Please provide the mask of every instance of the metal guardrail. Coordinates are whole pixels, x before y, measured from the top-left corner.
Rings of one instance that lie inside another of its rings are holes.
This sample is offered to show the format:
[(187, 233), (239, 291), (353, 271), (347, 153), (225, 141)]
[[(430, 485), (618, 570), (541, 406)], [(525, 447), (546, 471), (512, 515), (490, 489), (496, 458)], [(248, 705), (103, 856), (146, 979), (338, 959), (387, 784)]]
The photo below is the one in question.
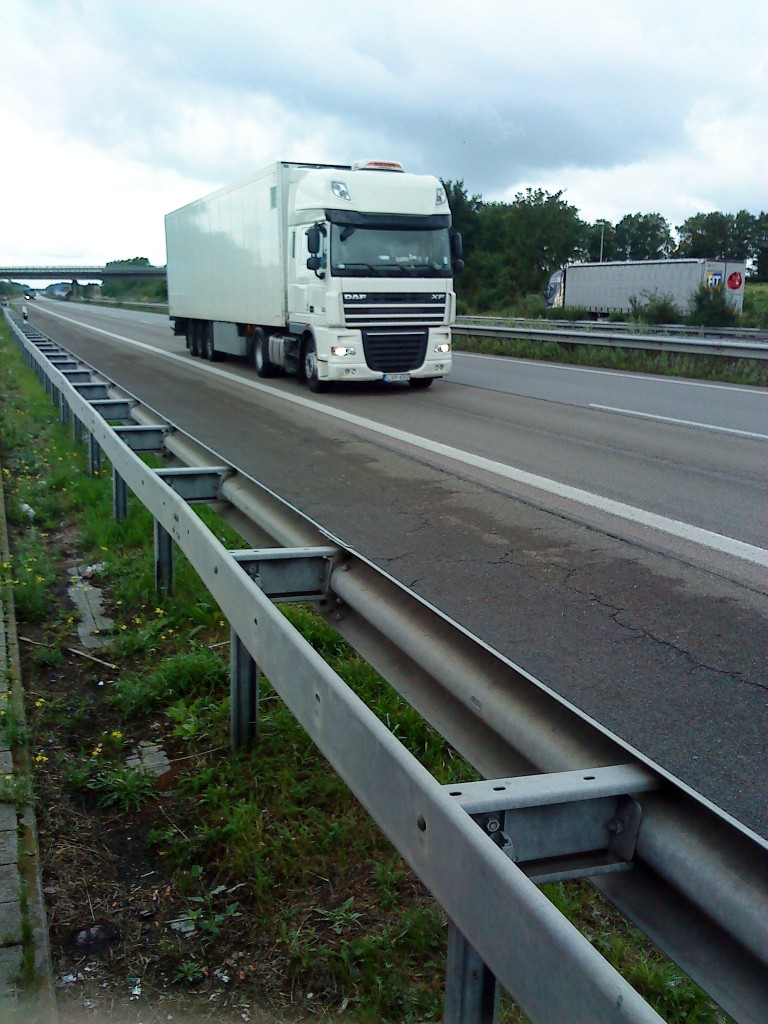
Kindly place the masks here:
[[(31, 327), (8, 316), (20, 345), (61, 412), (89, 442), (92, 468), (106, 455), (114, 471), (116, 516), (125, 515), (127, 487), (141, 499), (155, 518), (157, 578), (160, 586), (171, 587), (174, 543), (184, 552), (232, 625), (232, 744), (253, 740), (258, 716), (255, 681), (261, 669), (314, 742), (444, 908), (450, 920), (445, 1019), (450, 1024), (492, 1022), (498, 983), (509, 992), (534, 1024), (661, 1021), (658, 1016), (539, 891), (536, 881), (587, 876), (741, 1024), (766, 1024), (768, 1011), (768, 844), (359, 556), (345, 550), (306, 517)], [(275, 609), (274, 600), (307, 599), (489, 781), (441, 787)], [(191, 509), (190, 501), (210, 502), (253, 548), (228, 552)], [(139, 456), (150, 449), (171, 456), (181, 467), (153, 471)], [(86, 397), (84, 371), (109, 394)]]
[(568, 345), (584, 345), (724, 357), (764, 360), (768, 359), (768, 342), (761, 332), (749, 333), (747, 328), (743, 332), (690, 337), (688, 332), (671, 334), (651, 333), (641, 334), (618, 328), (616, 324), (600, 325), (596, 323), (577, 327), (573, 325), (565, 327), (554, 321), (546, 321), (547, 326), (541, 325), (511, 326), (497, 320), (492, 325), (481, 321), (486, 318), (467, 318), (459, 320), (451, 329), (455, 335), (559, 342)]
[(768, 343), (768, 331), (758, 328), (738, 327), (734, 326), (721, 328), (680, 324), (646, 324), (644, 332), (639, 331), (639, 322), (603, 319), (582, 320), (559, 319), (552, 317), (513, 317), (498, 315), (467, 314), (459, 318), (463, 325), (480, 324), (517, 327), (547, 325), (556, 330), (560, 328), (587, 331), (610, 331), (620, 333), (646, 333), (653, 335), (690, 335), (716, 338), (743, 337)]

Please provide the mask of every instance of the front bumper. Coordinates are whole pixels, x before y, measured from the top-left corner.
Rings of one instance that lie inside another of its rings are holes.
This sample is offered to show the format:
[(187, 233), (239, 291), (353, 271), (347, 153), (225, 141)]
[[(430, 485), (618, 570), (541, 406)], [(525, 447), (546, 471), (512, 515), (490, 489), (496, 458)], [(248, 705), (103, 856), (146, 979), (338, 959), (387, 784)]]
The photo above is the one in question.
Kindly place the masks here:
[[(316, 331), (316, 343), (318, 358), (318, 377), (325, 381), (367, 381), (384, 380), (392, 376), (395, 380), (415, 378), (432, 378), (444, 376), (451, 371), (452, 362), (450, 329), (445, 327), (425, 329), (421, 332), (413, 331), (391, 332), (392, 341), (390, 346), (389, 337), (382, 332), (377, 333), (372, 344), (370, 336), (364, 339), (362, 330), (347, 330), (343, 332)], [(414, 359), (414, 351), (401, 343), (403, 336), (418, 333), (426, 335), (417, 359)]]

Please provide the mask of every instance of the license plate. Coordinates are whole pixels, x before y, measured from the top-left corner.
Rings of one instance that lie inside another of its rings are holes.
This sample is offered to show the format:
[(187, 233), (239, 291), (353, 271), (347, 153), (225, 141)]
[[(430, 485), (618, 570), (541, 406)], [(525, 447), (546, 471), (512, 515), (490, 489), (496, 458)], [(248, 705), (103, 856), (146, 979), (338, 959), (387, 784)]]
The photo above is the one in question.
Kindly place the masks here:
[(398, 383), (409, 382), (410, 378), (410, 373), (390, 373), (384, 375), (383, 379), (385, 382)]

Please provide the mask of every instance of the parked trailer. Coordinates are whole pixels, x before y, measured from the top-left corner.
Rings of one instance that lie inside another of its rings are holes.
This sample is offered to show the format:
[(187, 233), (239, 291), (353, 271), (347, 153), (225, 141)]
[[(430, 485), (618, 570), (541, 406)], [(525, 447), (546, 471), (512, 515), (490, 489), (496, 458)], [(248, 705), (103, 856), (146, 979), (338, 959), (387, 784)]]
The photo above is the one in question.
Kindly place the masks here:
[(613, 312), (630, 313), (633, 299), (642, 305), (653, 297), (669, 296), (684, 314), (689, 311), (692, 298), (700, 286), (724, 291), (730, 304), (742, 313), (746, 270), (744, 261), (721, 261), (702, 259), (667, 259), (657, 260), (571, 264), (555, 272), (550, 279), (545, 294), (547, 308), (580, 307), (598, 315), (606, 315)]
[(456, 306), (452, 275), (462, 268), (460, 235), (452, 229), (446, 192), (437, 177), (406, 173), (400, 164), (366, 160), (349, 166), (281, 162), (275, 164), (165, 216), (169, 313), (176, 334), (185, 337), (190, 353), (215, 361), (229, 354), (252, 360), (261, 378), (283, 372), (301, 377), (313, 391), (322, 391), (333, 381), (409, 382), (413, 388), (425, 388), (451, 370), (451, 332)]

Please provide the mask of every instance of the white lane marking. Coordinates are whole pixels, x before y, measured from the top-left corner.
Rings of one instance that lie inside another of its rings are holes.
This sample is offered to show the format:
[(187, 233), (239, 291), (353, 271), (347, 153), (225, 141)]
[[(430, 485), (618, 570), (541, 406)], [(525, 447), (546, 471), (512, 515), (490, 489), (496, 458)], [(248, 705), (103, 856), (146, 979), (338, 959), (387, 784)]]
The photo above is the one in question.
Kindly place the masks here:
[(600, 411), (605, 411), (630, 417), (639, 418), (696, 428), (760, 440), (768, 440), (768, 435), (710, 424), (658, 415), (620, 408), (590, 403), (588, 408)]
[(204, 365), (192, 363), (188, 357), (165, 352), (145, 343), (54, 313), (48, 313), (52, 316), (179, 363), (207, 374), (212, 374), (245, 387), (278, 397), (286, 402), (410, 445), (421, 450), (427, 451), (579, 504), (737, 558), (768, 567), (768, 550), (718, 533), (620, 502), (458, 449), (372, 421), (358, 415), (327, 407), (304, 397), (284, 393), (261, 383), (244, 379), (210, 364)]
[[(535, 365), (567, 372), (609, 375), (633, 380), (640, 383), (651, 382), (655, 384), (664, 384), (681, 386), (724, 390), (753, 395), (757, 393), (764, 394), (763, 389), (722, 383), (691, 380), (687, 379), (626, 372), (602, 368), (583, 367), (566, 364), (546, 363), (541, 362)], [(521, 359), (505, 356), (498, 356), (482, 353), (471, 353), (455, 349), (452, 355), (462, 358), (468, 358), (494, 360), (502, 360), (506, 363), (514, 363), (531, 367), (531, 360)]]

